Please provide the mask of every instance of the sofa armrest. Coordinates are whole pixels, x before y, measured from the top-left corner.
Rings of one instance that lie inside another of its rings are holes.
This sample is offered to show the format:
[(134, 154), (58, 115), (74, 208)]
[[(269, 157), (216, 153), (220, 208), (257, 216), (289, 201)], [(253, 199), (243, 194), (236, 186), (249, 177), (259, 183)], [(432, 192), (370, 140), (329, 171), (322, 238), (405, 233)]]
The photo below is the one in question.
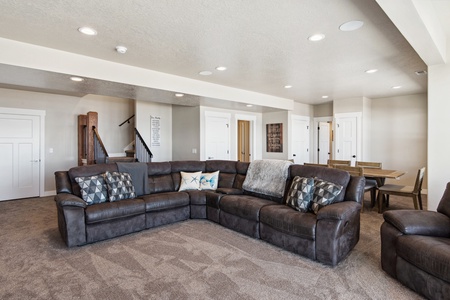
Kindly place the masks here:
[(347, 219), (351, 215), (353, 215), (355, 211), (360, 211), (362, 205), (357, 202), (351, 201), (342, 201), (344, 202), (335, 203), (324, 207), (319, 210), (317, 216), (317, 220), (328, 219), (343, 220)]
[(55, 202), (56, 202), (58, 206), (62, 207), (67, 206), (74, 206), (84, 208), (88, 207), (85, 201), (79, 197), (72, 194), (60, 193), (62, 194), (57, 194), (55, 197)]
[(450, 218), (443, 214), (431, 211), (409, 210), (398, 210), (394, 211), (386, 211), (383, 215), (385, 221), (393, 226), (402, 233), (408, 235), (420, 235), (442, 237), (450, 237)]
[(316, 259), (323, 263), (334, 266), (345, 257), (347, 256), (350, 251), (357, 243), (359, 239), (360, 227), (360, 212), (361, 206), (359, 203), (352, 201), (345, 201), (326, 206), (320, 209), (317, 215), (316, 238)]

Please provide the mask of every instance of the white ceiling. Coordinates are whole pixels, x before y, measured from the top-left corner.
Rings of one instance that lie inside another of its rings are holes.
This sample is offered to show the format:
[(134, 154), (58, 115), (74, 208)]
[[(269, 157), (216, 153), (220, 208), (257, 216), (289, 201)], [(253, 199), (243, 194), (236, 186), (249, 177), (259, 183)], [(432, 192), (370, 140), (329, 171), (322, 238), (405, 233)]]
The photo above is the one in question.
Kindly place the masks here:
[[(226, 0), (175, 0), (171, 1), (153, 0), (106, 0), (86, 1), (82, 0), (34, 1), (0, 0), (0, 37), (89, 56), (105, 60), (139, 67), (217, 84), (284, 98), (307, 104), (317, 104), (336, 99), (359, 97), (376, 98), (427, 92), (427, 77), (415, 75), (415, 71), (426, 70), (426, 65), (374, 0), (267, 0), (261, 1)], [(92, 93), (92, 90), (69, 91), (59, 74), (3, 65), (0, 64), (0, 87), (7, 87), (72, 94)], [(440, 18), (445, 27), (450, 29), (450, 0), (430, 0), (441, 13)], [(341, 24), (351, 20), (361, 20), (365, 25), (357, 31), (345, 32), (338, 30)], [(76, 28), (88, 25), (99, 31), (95, 37), (81, 35)], [(119, 86), (109, 91), (118, 91), (123, 87), (123, 93), (114, 95), (132, 98), (136, 92), (133, 87)], [(326, 36), (324, 40), (315, 43), (308, 41), (307, 37), (316, 33), (322, 33)], [(128, 47), (128, 52), (122, 56), (113, 50), (118, 44)], [(96, 82), (96, 93), (108, 93), (105, 88), (99, 88), (100, 82)], [(206, 70), (213, 71), (212, 76), (199, 76), (199, 72)], [(375, 68), (380, 71), (368, 75), (363, 71)], [(218, 66), (226, 66), (228, 70), (221, 72), (214, 70)], [(402, 85), (401, 89), (392, 90), (392, 86)], [(292, 85), (292, 89), (285, 89), (284, 85)], [(322, 95), (328, 95), (329, 99), (323, 99)]]

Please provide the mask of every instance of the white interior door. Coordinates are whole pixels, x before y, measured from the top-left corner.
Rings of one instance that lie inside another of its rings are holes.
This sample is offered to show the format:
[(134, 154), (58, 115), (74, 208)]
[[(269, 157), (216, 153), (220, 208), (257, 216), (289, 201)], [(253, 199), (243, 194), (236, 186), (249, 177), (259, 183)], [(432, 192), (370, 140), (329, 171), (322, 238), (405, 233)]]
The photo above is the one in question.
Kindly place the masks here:
[(302, 164), (306, 162), (310, 162), (309, 142), (310, 140), (310, 120), (308, 117), (292, 116), (292, 135), (291, 139), (292, 143), (292, 158), (294, 159), (294, 163), (298, 164)]
[(205, 151), (207, 160), (229, 160), (230, 158), (230, 116), (206, 116), (205, 133)]
[(319, 122), (318, 139), (318, 163), (321, 164), (327, 164), (328, 160), (330, 157), (331, 152), (330, 151), (330, 140), (331, 142), (330, 136), (331, 124), (328, 122)]
[(22, 198), (39, 196), (40, 180), (40, 116), (4, 114), (0, 114), (0, 191), (0, 200), (5, 200)]
[(358, 139), (358, 122), (359, 124), (358, 116), (350, 114), (344, 115), (343, 113), (340, 117), (337, 113), (336, 118), (335, 126), (336, 136), (335, 143), (336, 147), (335, 152), (335, 159), (344, 160), (351, 160), (353, 165), (354, 165), (359, 153), (358, 152), (358, 142), (360, 142), (360, 139)]

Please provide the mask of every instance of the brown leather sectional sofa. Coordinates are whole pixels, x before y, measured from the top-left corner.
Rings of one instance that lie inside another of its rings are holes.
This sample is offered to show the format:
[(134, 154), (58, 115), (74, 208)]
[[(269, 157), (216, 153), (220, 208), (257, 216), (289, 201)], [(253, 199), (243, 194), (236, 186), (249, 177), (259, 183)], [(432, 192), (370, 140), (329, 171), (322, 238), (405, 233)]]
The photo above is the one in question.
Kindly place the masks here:
[(448, 183), (443, 196), (438, 206), (437, 211), (405, 210), (388, 211), (383, 214), (385, 220), (381, 227), (381, 266), (391, 276), (413, 290), (429, 299), (450, 299), (450, 183)]
[[(117, 164), (104, 164), (76, 167), (69, 170), (55, 173), (57, 192), (55, 198), (58, 215), (58, 225), (62, 238), (69, 247), (82, 245), (154, 227), (189, 219), (207, 219), (252, 237), (261, 239), (290, 251), (328, 265), (334, 266), (346, 256), (359, 240), (361, 199), (364, 191), (364, 178), (350, 176), (347, 172), (337, 169), (298, 165), (290, 165), (285, 196), (280, 198), (248, 192), (242, 189), (249, 164), (235, 161), (171, 161), (173, 162), (147, 162), (149, 193), (132, 199), (88, 205), (81, 197), (80, 189), (74, 177), (98, 175), (107, 171), (111, 172), (118, 171)], [(320, 209), (317, 215), (311, 212), (303, 213), (286, 206), (284, 201), (292, 180), (296, 175), (304, 177), (315, 177), (341, 185), (343, 189), (337, 202)], [(180, 171), (189, 172), (201, 171), (206, 172), (220, 171), (217, 191), (178, 191), (180, 186)]]

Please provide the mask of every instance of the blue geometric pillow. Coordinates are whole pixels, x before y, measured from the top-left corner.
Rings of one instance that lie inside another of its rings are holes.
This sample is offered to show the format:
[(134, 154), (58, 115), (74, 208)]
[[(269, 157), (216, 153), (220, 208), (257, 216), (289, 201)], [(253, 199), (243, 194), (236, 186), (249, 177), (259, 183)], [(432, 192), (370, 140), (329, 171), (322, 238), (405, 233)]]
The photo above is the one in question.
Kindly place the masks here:
[(296, 176), (293, 180), (286, 199), (286, 205), (287, 205), (301, 212), (307, 212), (310, 210), (311, 202), (313, 198), (314, 184), (314, 178), (307, 178)]
[(316, 215), (319, 210), (323, 207), (333, 203), (337, 196), (339, 195), (343, 188), (342, 186), (316, 178), (314, 180), (314, 193), (312, 201), (311, 209)]
[(113, 172), (111, 173), (107, 171), (105, 174), (105, 179), (107, 184), (109, 197), (109, 201), (112, 202), (125, 199), (132, 199), (136, 197), (134, 186), (133, 187), (131, 176), (129, 173), (125, 173)]
[(108, 195), (106, 183), (104, 178), (104, 174), (99, 175), (82, 177), (76, 177), (75, 180), (78, 184), (80, 186), (80, 190), (82, 195), (82, 199), (86, 202), (87, 205), (98, 203), (106, 202)]
[(201, 190), (216, 190), (218, 186), (219, 175), (219, 171), (215, 171), (217, 172), (209, 173), (202, 173), (200, 179), (200, 186)]

